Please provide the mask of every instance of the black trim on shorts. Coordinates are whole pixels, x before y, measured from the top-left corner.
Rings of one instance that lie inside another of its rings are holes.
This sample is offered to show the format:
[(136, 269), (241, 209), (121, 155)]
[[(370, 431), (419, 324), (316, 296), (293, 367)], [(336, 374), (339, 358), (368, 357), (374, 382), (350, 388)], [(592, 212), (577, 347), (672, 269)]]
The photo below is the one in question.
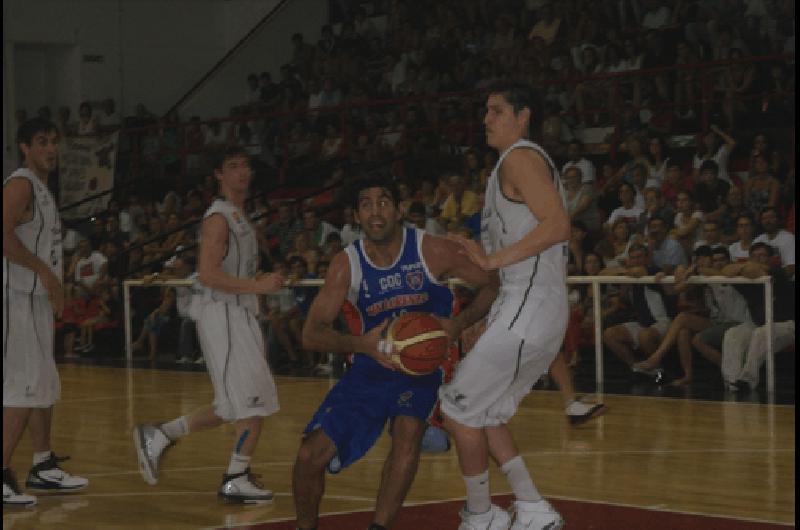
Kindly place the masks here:
[(230, 325), (229, 308), (227, 304), (225, 304), (226, 320), (226, 325), (228, 344), (224, 366), (223, 373), (222, 385), (227, 400), (230, 404), (230, 397), (227, 386), (227, 374), (231, 352), (231, 332)]
[(514, 375), (512, 381), (512, 385), (514, 381), (515, 382), (518, 376), (520, 368), (522, 351), (525, 340), (523, 339), (522, 339), (518, 350), (517, 361), (515, 370)]
[(536, 258), (533, 271), (527, 288), (524, 295), (523, 300), (518, 309), (514, 317), (508, 327), (509, 331), (513, 327), (520, 315), (522, 310), (526, 303), (531, 289), (533, 285), (533, 282), (538, 270), (538, 266), (540, 258), (540, 253)]
[[(3, 352), (4, 360), (7, 356), (9, 336), (11, 331), (10, 324), (10, 281), (8, 281), (5, 286), (4, 301), (4, 307), (3, 309), (5, 321), (4, 334), (4, 343)], [(8, 261), (5, 257), (4, 261)]]

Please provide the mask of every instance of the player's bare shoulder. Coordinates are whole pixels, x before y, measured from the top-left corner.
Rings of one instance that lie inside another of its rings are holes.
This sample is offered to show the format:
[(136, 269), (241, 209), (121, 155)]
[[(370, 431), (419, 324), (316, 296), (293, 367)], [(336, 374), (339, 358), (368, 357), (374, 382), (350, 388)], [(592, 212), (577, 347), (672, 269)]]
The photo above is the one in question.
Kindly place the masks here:
[(4, 182), (3, 189), (4, 226), (7, 220), (15, 226), (28, 221), (32, 218), (33, 210), (32, 206), (33, 192), (33, 185), (27, 178), (19, 177), (13, 177), (8, 179)]
[(446, 238), (423, 232), (421, 234), (422, 240), (421, 245), (422, 257), (431, 273), (436, 279), (444, 279), (456, 268), (459, 263), (465, 259), (461, 250), (461, 245), (456, 242)]

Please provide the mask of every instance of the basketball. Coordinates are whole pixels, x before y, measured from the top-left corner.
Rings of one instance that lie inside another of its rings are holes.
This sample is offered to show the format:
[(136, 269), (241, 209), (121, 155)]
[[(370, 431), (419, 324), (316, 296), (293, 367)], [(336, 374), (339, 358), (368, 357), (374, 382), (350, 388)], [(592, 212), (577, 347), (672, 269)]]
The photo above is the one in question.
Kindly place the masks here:
[(449, 344), (449, 339), (439, 320), (430, 314), (422, 313), (406, 313), (397, 317), (389, 324), (386, 334), (387, 339), (394, 347), (392, 361), (405, 373), (409, 375), (418, 376), (429, 374), (438, 368), (446, 356)]

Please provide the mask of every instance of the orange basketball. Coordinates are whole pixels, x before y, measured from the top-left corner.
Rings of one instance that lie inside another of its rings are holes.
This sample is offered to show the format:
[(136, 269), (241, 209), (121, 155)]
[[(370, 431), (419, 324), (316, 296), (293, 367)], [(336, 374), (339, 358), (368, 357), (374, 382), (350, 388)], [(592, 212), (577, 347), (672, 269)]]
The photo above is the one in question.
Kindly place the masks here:
[(438, 319), (427, 313), (406, 313), (397, 317), (389, 324), (386, 334), (387, 340), (394, 346), (393, 361), (404, 372), (409, 375), (418, 376), (429, 374), (438, 368), (447, 355), (449, 340)]

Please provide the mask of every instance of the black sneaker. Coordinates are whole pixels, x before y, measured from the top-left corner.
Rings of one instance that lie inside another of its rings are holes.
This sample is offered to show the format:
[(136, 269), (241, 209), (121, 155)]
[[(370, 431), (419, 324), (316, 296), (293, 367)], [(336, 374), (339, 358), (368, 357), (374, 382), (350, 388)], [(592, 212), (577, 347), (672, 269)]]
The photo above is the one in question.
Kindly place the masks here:
[(266, 489), (256, 480), (258, 476), (251, 473), (249, 466), (244, 472), (236, 474), (224, 474), (221, 486), (217, 494), (224, 502), (233, 503), (258, 504), (268, 502), (272, 500), (274, 495), (272, 491)]
[(572, 401), (566, 409), (566, 414), (569, 421), (572, 426), (580, 425), (595, 417), (602, 415), (607, 410), (607, 406), (602, 403), (592, 404), (588, 404), (576, 399)]
[(27, 507), (34, 506), (37, 502), (36, 497), (22, 493), (17, 484), (16, 479), (13, 473), (10, 469), (3, 469), (3, 503), (4, 507), (9, 506)]
[(77, 491), (86, 487), (89, 482), (86, 478), (71, 475), (60, 468), (58, 463), (69, 459), (69, 457), (58, 457), (51, 452), (50, 457), (46, 460), (32, 467), (26, 481), (26, 487), (41, 490)]

